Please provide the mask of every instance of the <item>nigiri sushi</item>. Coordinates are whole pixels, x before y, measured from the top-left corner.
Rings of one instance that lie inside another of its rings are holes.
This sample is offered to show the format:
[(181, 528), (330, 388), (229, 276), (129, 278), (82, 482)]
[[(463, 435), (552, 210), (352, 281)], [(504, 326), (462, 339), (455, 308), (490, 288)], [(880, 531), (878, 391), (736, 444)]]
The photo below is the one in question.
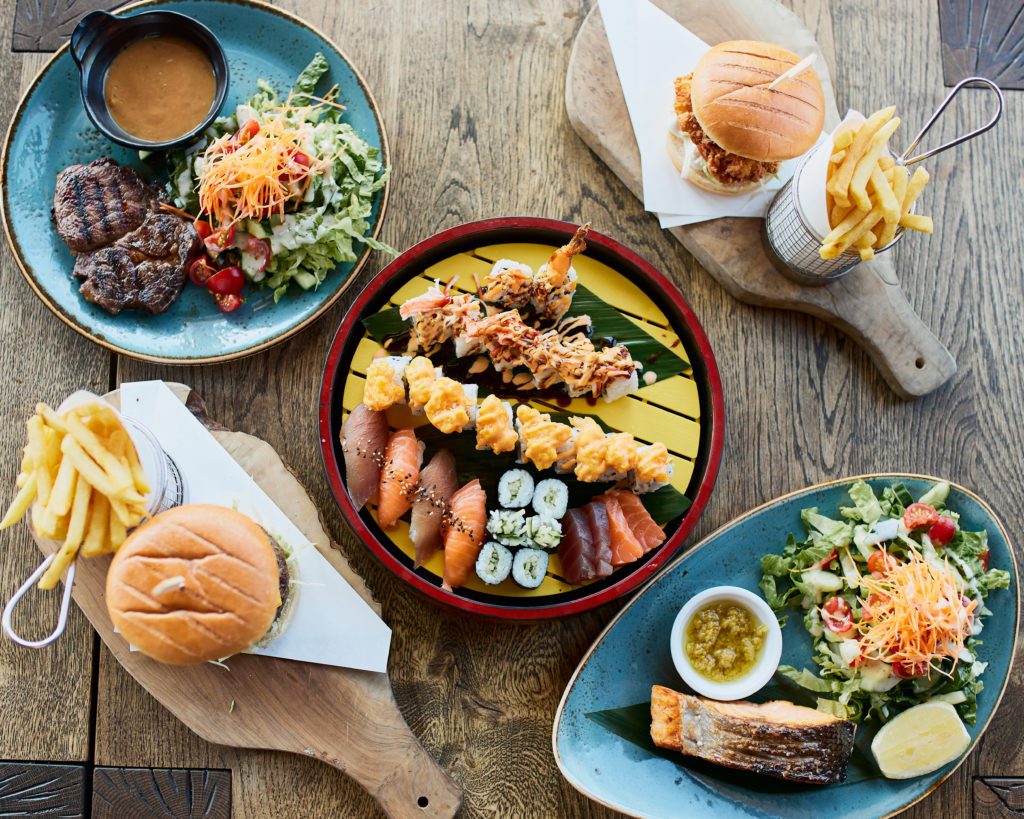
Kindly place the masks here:
[(486, 495), (478, 480), (474, 479), (456, 491), (451, 498), (449, 524), (445, 534), (444, 555), (443, 588), (450, 591), (463, 585), (473, 570), (480, 551), (486, 537)]
[(421, 352), (429, 355), (438, 351), (445, 342), (464, 332), (466, 324), (483, 316), (483, 310), (480, 301), (470, 294), (451, 295), (452, 280), (443, 289), (436, 280), (432, 287), (423, 295), (408, 300), (399, 307), (400, 316), (410, 322), (410, 338), (408, 348), (410, 352)]
[(379, 490), (380, 475), (388, 436), (388, 424), (385, 413), (368, 409), (364, 404), (359, 404), (349, 413), (341, 428), (340, 441), (345, 464), (347, 490), (357, 510), (361, 509)]
[(665, 445), (661, 443), (656, 443), (646, 446), (642, 446), (637, 449), (635, 468), (633, 472), (632, 488), (639, 493), (645, 493), (654, 491), (670, 482), (673, 474), (673, 463)]
[(426, 416), (432, 425), (445, 434), (459, 432), (474, 425), (476, 400), (478, 389), (477, 385), (471, 384), (464, 385), (448, 377), (440, 377), (432, 384), (428, 401), (423, 405)]
[(450, 499), (458, 487), (455, 460), (450, 451), (441, 448), (420, 472), (419, 483), (412, 497), (412, 507), (409, 534), (414, 546), (414, 566), (424, 565), (443, 544), (443, 532), (449, 512)]
[(476, 409), (476, 424), (477, 436), (476, 449), (481, 450), (490, 449), (495, 455), (514, 450), (519, 438), (515, 430), (511, 405), (492, 394), (484, 398)]
[(543, 323), (553, 323), (561, 319), (569, 309), (576, 288), (577, 278), (576, 273), (571, 264), (573, 257), (586, 249), (585, 238), (591, 227), (587, 224), (578, 229), (568, 243), (556, 250), (545, 264), (535, 273), (531, 300), (538, 319)]
[(412, 496), (418, 484), (424, 447), (411, 429), (402, 429), (392, 433), (388, 439), (384, 454), (384, 459), (380, 478), (378, 512), (378, 521), (381, 527), (387, 530), (395, 528), (400, 517), (410, 509)]
[(408, 390), (408, 406), (414, 413), (422, 413), (424, 406), (429, 399), (431, 389), (436, 380), (443, 376), (442, 368), (434, 366), (430, 359), (424, 356), (417, 356), (411, 360), (405, 369), (404, 375)]
[(665, 533), (656, 523), (638, 496), (632, 492), (624, 490), (612, 490), (606, 494), (615, 497), (624, 514), (626, 521), (634, 535), (643, 547), (645, 553), (658, 546), (665, 541)]
[(405, 402), (406, 393), (403, 377), (406, 368), (412, 359), (408, 356), (387, 356), (373, 360), (367, 369), (363, 400), (368, 409), (376, 411), (383, 411), (396, 404)]
[(484, 302), (497, 305), (505, 309), (524, 308), (530, 301), (533, 290), (533, 271), (528, 265), (508, 259), (502, 259), (495, 262), (491, 270), (484, 279), (481, 296)]
[(621, 432), (606, 434), (605, 458), (608, 469), (608, 480), (621, 480), (636, 467), (637, 451), (632, 434)]
[(568, 425), (550, 421), (548, 413), (542, 413), (527, 405), (520, 405), (517, 410), (517, 431), (519, 435), (520, 462), (530, 462), (539, 470), (549, 469), (571, 446), (572, 432)]
[(622, 508), (617, 498), (606, 494), (602, 498), (608, 518), (608, 524), (612, 557), (611, 562), (613, 566), (621, 566), (634, 561), (643, 556), (645, 549), (634, 534), (628, 523)]

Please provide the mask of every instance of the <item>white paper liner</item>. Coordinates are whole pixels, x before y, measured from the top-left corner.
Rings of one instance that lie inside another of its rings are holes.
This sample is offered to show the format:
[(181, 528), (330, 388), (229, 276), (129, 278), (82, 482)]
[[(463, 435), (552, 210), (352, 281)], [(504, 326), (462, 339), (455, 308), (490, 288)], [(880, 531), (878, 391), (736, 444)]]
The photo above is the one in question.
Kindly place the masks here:
[(811, 151), (794, 180), (796, 206), (802, 218), (819, 241), (823, 240), (831, 230), (827, 208), (825, 187), (829, 162), (832, 153), (833, 135), (849, 122), (858, 126), (866, 119), (860, 112), (851, 109), (836, 128)]

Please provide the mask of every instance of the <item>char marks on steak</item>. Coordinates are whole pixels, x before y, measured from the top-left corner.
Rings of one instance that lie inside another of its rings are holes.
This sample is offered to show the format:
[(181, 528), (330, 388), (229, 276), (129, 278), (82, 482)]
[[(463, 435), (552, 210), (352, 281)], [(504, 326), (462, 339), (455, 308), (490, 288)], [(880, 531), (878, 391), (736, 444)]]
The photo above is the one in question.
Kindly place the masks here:
[(725, 184), (735, 184), (756, 181), (778, 172), (778, 162), (762, 162), (727, 152), (707, 136), (693, 112), (690, 91), (691, 75), (675, 79), (675, 102), (674, 107), (679, 129), (688, 136), (705, 162), (712, 177)]
[(193, 226), (185, 219), (162, 211), (157, 190), (146, 184), (134, 170), (120, 166), (111, 158), (101, 158), (84, 165), (71, 165), (57, 176), (53, 214), (59, 235), (77, 256), (73, 274), (84, 281), (79, 290), (85, 298), (115, 315), (126, 309), (142, 309), (154, 314), (164, 312), (183, 290), (189, 264), (201, 250), (201, 242)]
[(126, 233), (138, 227), (153, 208), (158, 198), (155, 190), (146, 184), (134, 170), (120, 166), (111, 158), (101, 158), (84, 165), (71, 165), (58, 175), (54, 199), (53, 213), (59, 235), (73, 252), (80, 253), (111, 244)]
[(174, 215), (151, 211), (136, 229), (127, 233), (111, 245), (78, 255), (73, 274), (84, 281), (79, 290), (87, 300), (97, 304), (115, 316), (125, 309), (143, 309), (152, 314), (161, 313), (173, 303), (184, 287), (189, 262), (199, 251), (200, 240), (190, 223)]

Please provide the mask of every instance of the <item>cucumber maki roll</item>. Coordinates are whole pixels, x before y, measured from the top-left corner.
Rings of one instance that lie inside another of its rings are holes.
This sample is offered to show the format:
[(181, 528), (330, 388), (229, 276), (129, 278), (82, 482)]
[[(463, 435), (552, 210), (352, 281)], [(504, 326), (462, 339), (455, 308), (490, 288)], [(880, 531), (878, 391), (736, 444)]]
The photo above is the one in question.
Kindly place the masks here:
[(502, 544), (508, 546), (517, 546), (526, 543), (526, 527), (525, 510), (494, 510), (489, 513), (487, 525), (487, 531)]
[(565, 483), (557, 479), (547, 479), (538, 483), (533, 497), (532, 504), (534, 511), (539, 515), (545, 516), (559, 520), (565, 515), (568, 504), (568, 489)]
[(529, 505), (534, 495), (535, 483), (533, 478), (528, 471), (521, 469), (513, 469), (504, 473), (499, 480), (498, 489), (498, 499), (501, 506), (511, 509), (523, 508)]
[(478, 556), (475, 567), (478, 577), (485, 583), (489, 585), (496, 585), (501, 583), (509, 576), (513, 561), (513, 556), (509, 549), (497, 542), (492, 541), (484, 544)]
[(561, 541), (563, 532), (561, 524), (559, 520), (543, 515), (536, 515), (526, 519), (526, 535), (533, 544), (542, 549), (549, 550), (557, 548)]
[(543, 581), (547, 571), (548, 559), (547, 553), (541, 550), (530, 548), (521, 548), (515, 555), (512, 566), (512, 577), (520, 586), (530, 589), (537, 588)]

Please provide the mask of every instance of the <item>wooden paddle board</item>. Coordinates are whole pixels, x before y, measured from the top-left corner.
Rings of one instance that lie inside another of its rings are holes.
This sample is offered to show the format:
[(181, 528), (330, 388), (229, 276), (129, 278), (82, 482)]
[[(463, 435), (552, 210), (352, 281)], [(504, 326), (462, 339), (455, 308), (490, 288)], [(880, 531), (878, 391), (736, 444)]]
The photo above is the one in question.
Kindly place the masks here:
[[(110, 556), (79, 561), (72, 596), (114, 656), (144, 688), (199, 736), (210, 742), (235, 747), (287, 751), (313, 757), (344, 771), (375, 797), (389, 817), (453, 817), (461, 803), (461, 790), (424, 750), (404, 720), (393, 697), (388, 675), (239, 653), (226, 661), (227, 669), (210, 664), (182, 667), (163, 665), (129, 649), (127, 642), (114, 631), (104, 601), (105, 580)], [(307, 492), (268, 443), (244, 433), (229, 431), (209, 421), (200, 400), (183, 385), (169, 385), (233, 457), (351, 585), (379, 614), (380, 608), (365, 585), (331, 541)], [(36, 541), (46, 555), (56, 548), (52, 541)], [(120, 399), (116, 391), (104, 397), (117, 407)], [(338, 624), (338, 639), (344, 639), (344, 624)]]
[[(899, 284), (890, 254), (882, 254), (839, 279), (821, 286), (798, 284), (777, 271), (763, 247), (761, 218), (724, 218), (670, 230), (705, 268), (736, 298), (752, 304), (803, 311), (822, 318), (845, 332), (867, 351), (894, 391), (905, 398), (917, 398), (935, 390), (955, 374), (957, 364), (946, 348), (914, 312)], [(573, 48), (566, 81), (566, 103), (569, 120), (576, 132), (638, 198), (642, 198), (641, 161), (599, 8), (595, 5), (581, 26)], [(828, 65), (815, 40), (800, 18), (773, 0), (660, 0), (655, 4), (709, 44), (735, 39), (754, 39), (775, 42), (799, 54), (818, 53), (816, 65), (826, 96), (826, 129), (832, 129), (839, 121)]]

